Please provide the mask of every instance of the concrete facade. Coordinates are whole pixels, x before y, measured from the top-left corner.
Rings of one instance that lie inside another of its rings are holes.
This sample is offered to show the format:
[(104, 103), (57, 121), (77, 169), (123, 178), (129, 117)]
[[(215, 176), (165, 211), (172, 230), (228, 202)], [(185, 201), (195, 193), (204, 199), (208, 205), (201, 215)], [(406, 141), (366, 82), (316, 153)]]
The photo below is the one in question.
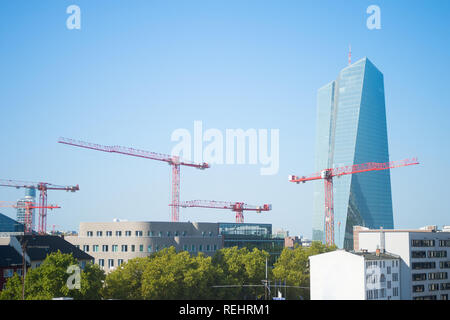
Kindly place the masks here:
[(223, 249), (223, 239), (219, 232), (219, 223), (176, 222), (137, 222), (120, 221), (116, 222), (81, 222), (78, 236), (65, 236), (66, 240), (95, 258), (95, 263), (103, 267), (106, 272), (110, 272), (123, 263), (131, 259), (139, 257), (146, 257), (153, 253), (165, 248), (173, 246), (178, 251), (187, 251), (193, 254), (201, 252), (208, 256), (212, 255), (218, 250)]
[(398, 255), (401, 257), (401, 300), (420, 300), (424, 299), (439, 300), (447, 300), (450, 294), (450, 281), (449, 277), (450, 267), (450, 260), (449, 256), (450, 246), (450, 229), (439, 230), (434, 226), (425, 227), (413, 230), (389, 230), (379, 229), (373, 230), (358, 226), (354, 226), (354, 241), (355, 249), (364, 250), (375, 250), (379, 248)]

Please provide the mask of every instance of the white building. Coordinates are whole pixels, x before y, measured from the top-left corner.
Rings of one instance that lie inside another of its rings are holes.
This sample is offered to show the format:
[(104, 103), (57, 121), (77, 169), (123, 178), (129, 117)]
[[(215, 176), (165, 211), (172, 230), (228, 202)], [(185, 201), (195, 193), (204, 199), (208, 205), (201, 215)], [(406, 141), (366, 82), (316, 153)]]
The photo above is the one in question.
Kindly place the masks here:
[(388, 253), (374, 252), (350, 252), (343, 250), (334, 251), (309, 257), (310, 265), (310, 290), (311, 300), (400, 300), (399, 290), (400, 286), (400, 259), (397, 255), (393, 255)]
[(400, 256), (402, 260), (401, 267), (401, 291), (400, 296), (402, 300), (421, 300), (425, 299), (438, 300), (447, 300), (450, 293), (450, 281), (448, 275), (450, 268), (450, 260), (449, 256), (450, 244), (450, 229), (447, 227), (439, 231), (435, 225), (414, 230), (372, 230), (358, 226), (354, 226), (354, 246), (355, 250), (360, 250), (365, 249), (371, 251), (375, 250), (379, 248)]

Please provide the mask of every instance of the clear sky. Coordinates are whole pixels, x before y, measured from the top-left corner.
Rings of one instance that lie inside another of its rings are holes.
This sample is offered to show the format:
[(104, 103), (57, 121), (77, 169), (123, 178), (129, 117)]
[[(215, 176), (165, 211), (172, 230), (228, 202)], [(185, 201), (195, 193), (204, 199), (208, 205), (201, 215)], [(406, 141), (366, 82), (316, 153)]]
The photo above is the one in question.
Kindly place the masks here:
[[(34, 1), (2, 0), (0, 6), (0, 103), (1, 135), (0, 178), (49, 182), (61, 185), (81, 185), (78, 193), (49, 192), (49, 203), (56, 203), (63, 208), (49, 212), (48, 225), (63, 229), (77, 230), (81, 221), (110, 221), (114, 218), (133, 220), (168, 221), (170, 217), (170, 168), (166, 163), (70, 147), (56, 143), (60, 136), (110, 145), (120, 145), (169, 154), (175, 145), (170, 138), (174, 130), (184, 128), (193, 132), (194, 120), (201, 120), (205, 129), (280, 129), (280, 169), (277, 175), (260, 175), (260, 165), (216, 165), (204, 171), (181, 167), (181, 199), (243, 201), (249, 204), (271, 203), (274, 209), (268, 213), (245, 213), (245, 222), (272, 223), (274, 228), (289, 230), (290, 234), (311, 237), (314, 182), (298, 185), (287, 182), (288, 174), (308, 174), (314, 172), (314, 156), (317, 89), (336, 78), (339, 71), (347, 65), (348, 47), (351, 43), (353, 62), (366, 56), (384, 73), (390, 159), (395, 160), (417, 156), (421, 165), (391, 170), (391, 177), (395, 227), (402, 228), (450, 224), (450, 212), (444, 201), (450, 192), (446, 174), (450, 157), (449, 58), (450, 1), (374, 1), (354, 0), (304, 1), (208, 0), (140, 1), (60, 0)], [(180, 221), (234, 221), (234, 214), (225, 210), (192, 209), (181, 209)], [(68, 30), (66, 8), (73, 3), (81, 8), (81, 29)], [(381, 11), (381, 29), (368, 30), (366, 7), (377, 4)], [(24, 195), (24, 189), (0, 188), (0, 201), (14, 201)], [(0, 211), (14, 218), (15, 210), (6, 208)]]

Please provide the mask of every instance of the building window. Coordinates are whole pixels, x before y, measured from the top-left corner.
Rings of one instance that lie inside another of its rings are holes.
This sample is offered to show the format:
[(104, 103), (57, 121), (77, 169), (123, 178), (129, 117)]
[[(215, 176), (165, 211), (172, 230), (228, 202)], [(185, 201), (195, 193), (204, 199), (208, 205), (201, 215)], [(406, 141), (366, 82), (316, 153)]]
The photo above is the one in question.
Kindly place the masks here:
[(387, 281), (387, 289), (391, 289), (391, 281)]
[(147, 247), (148, 251), (147, 249), (148, 252), (152, 252), (152, 245), (148, 245), (148, 249)]
[(428, 258), (443, 258), (447, 257), (447, 251), (445, 250), (441, 250), (443, 251), (428, 251)]
[(163, 234), (160, 230), (159, 235), (160, 238), (161, 236), (162, 238)]
[(411, 258), (426, 258), (426, 251), (412, 251), (411, 254)]
[(135, 236), (138, 237), (142, 237), (143, 236), (143, 232), (141, 231), (135, 231)]
[(87, 237), (93, 237), (93, 231), (87, 231)]
[(169, 231), (167, 231), (167, 237), (170, 237), (171, 236), (171, 232)]
[(83, 251), (88, 252), (89, 252), (89, 245), (83, 245)]
[(142, 252), (144, 251), (144, 245), (141, 244), (139, 247), (139, 251)]
[(440, 290), (450, 290), (450, 283), (441, 283), (440, 286)]
[(433, 283), (434, 284), (429, 284), (428, 287), (428, 291), (435, 291), (439, 290), (439, 284)]
[(438, 280), (447, 279), (448, 277), (448, 276), (447, 272), (436, 272), (434, 273), (429, 273), (428, 276), (428, 280)]
[(187, 234), (187, 232), (185, 231), (183, 231), (182, 236), (186, 236)]
[(397, 282), (398, 280), (398, 273), (392, 273), (392, 280), (393, 282)]
[(213, 247), (215, 252), (216, 250), (217, 252), (217, 245), (215, 243)]
[(412, 241), (411, 246), (414, 247), (434, 247), (435, 245), (435, 240), (410, 240)]
[(393, 296), (399, 296), (399, 288), (398, 287), (394, 287), (393, 290)]
[(123, 263), (123, 259), (118, 259), (118, 266), (121, 266)]
[(154, 232), (152, 231), (148, 231), (147, 234), (149, 237), (153, 237), (154, 236)]
[(443, 269), (450, 268), (450, 261), (443, 261), (445, 262), (440, 262), (440, 268)]
[(439, 240), (439, 245), (442, 247), (450, 247), (450, 240)]
[(116, 231), (116, 233), (115, 233), (117, 237), (121, 237), (122, 233), (121, 231)]
[(412, 285), (412, 290), (414, 293), (423, 292), (424, 292), (424, 287), (425, 289), (424, 285), (414, 285), (413, 287)]
[(101, 267), (104, 267), (104, 259), (99, 259), (98, 261), (98, 265)]
[(108, 252), (108, 245), (102, 245), (102, 251), (104, 252)]
[(13, 276), (14, 272), (14, 270), (12, 269), (4, 269), (3, 273), (3, 277), (5, 278), (9, 278)]
[(427, 274), (425, 273), (418, 273), (416, 274), (412, 274), (412, 281), (425, 281), (427, 278)]
[(155, 250), (156, 252), (159, 251), (159, 245), (155, 245)]
[(114, 267), (114, 259), (108, 259), (108, 268), (110, 268)]
[(97, 231), (97, 233), (96, 231), (97, 237), (102, 237), (102, 231)]
[(196, 251), (196, 246), (194, 245), (191, 246), (191, 251), (194, 252)]
[(130, 235), (131, 237), (131, 231), (127, 230), (129, 231), (125, 231), (125, 236), (129, 237)]
[(179, 231), (175, 231), (174, 236), (177, 236), (175, 237), (179, 236)]
[(127, 252), (127, 245), (122, 245), (121, 248), (122, 253), (123, 252)]
[(98, 252), (99, 250), (99, 245), (93, 245), (93, 252)]
[(112, 252), (118, 252), (118, 245), (112, 245)]
[(112, 231), (106, 231), (106, 235), (107, 237), (111, 237), (112, 235)]
[(436, 300), (436, 295), (428, 295), (430, 296), (425, 296), (413, 297), (413, 300)]
[(131, 245), (131, 251), (134, 252), (135, 252), (135, 245)]
[(413, 270), (422, 269), (435, 269), (436, 267), (436, 263), (434, 262), (415, 262), (417, 263), (412, 263), (412, 268)]
[(203, 249), (203, 247), (200, 243), (199, 248), (200, 253)]
[(448, 300), (448, 294), (442, 294), (441, 296), (441, 300)]
[(206, 247), (206, 251), (209, 252), (210, 251), (210, 247), (209, 243)]
[(389, 265), (387, 268), (387, 274), (391, 274), (391, 268)]

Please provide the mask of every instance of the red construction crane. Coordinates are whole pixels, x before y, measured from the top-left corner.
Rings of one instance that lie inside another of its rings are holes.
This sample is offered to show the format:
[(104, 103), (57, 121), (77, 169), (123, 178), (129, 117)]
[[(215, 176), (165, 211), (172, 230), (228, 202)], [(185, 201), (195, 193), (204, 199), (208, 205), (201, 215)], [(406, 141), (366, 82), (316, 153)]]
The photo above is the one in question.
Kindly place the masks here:
[(67, 191), (74, 192), (79, 190), (79, 186), (63, 186), (55, 185), (50, 183), (42, 182), (31, 182), (8, 180), (0, 179), (0, 186), (10, 187), (21, 188), (35, 189), (40, 191), (39, 204), (39, 217), (38, 234), (46, 234), (47, 216), (47, 190), (62, 190)]
[(18, 209), (25, 209), (24, 226), (24, 234), (28, 234), (32, 233), (32, 210), (35, 209), (40, 209), (44, 208), (47, 209), (51, 209), (49, 210), (60, 208), (59, 206), (55, 205), (51, 205), (41, 206), (29, 201), (26, 201), (22, 204), (21, 202), (20, 204), (12, 202), (0, 201), (0, 207), (10, 207)]
[(178, 157), (164, 154), (157, 153), (120, 146), (107, 146), (65, 138), (60, 138), (57, 142), (65, 144), (90, 149), (112, 153), (117, 153), (121, 154), (166, 162), (172, 166), (172, 185), (171, 218), (173, 222), (178, 222), (179, 220), (180, 187), (180, 165), (196, 168), (202, 170), (210, 167), (208, 163), (195, 163), (190, 161), (182, 160)]
[(194, 200), (190, 201), (185, 201), (178, 205), (184, 208), (189, 207), (209, 208), (220, 209), (229, 209), (236, 213), (236, 223), (244, 223), (244, 218), (243, 211), (254, 211), (258, 213), (265, 211), (270, 211), (272, 208), (271, 204), (265, 204), (262, 206), (258, 206), (248, 205), (242, 202), (229, 202), (221, 201), (199, 200)]
[(385, 170), (400, 167), (419, 164), (416, 158), (394, 161), (382, 163), (368, 162), (370, 163), (359, 164), (334, 168), (330, 169), (325, 169), (309, 176), (304, 176), (300, 177), (292, 175), (289, 176), (289, 181), (297, 183), (322, 179), (324, 180), (325, 190), (325, 221), (326, 243), (330, 245), (334, 244), (334, 218), (333, 195), (333, 178), (345, 175), (371, 171)]

